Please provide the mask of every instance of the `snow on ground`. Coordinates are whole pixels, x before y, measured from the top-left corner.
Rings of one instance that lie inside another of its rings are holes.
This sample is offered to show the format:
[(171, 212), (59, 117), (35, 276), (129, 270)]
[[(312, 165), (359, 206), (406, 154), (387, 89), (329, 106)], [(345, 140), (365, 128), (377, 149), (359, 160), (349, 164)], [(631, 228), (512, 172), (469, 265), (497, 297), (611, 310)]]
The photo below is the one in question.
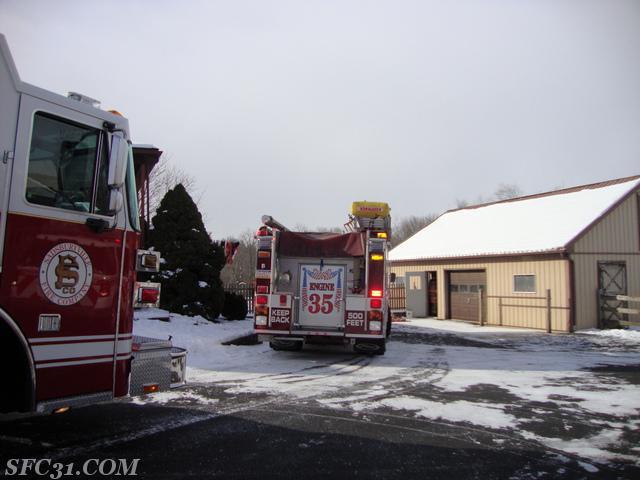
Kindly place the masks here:
[[(174, 314), (158, 309), (136, 310), (134, 320), (134, 335), (165, 339), (172, 335), (172, 345), (186, 348), (188, 352), (187, 367), (187, 376), (190, 381), (196, 378), (201, 370), (208, 371), (215, 371), (227, 364), (234, 365), (246, 355), (246, 348), (231, 346), (223, 346), (222, 343), (252, 333), (253, 329), (252, 320), (231, 321), (221, 320), (217, 323), (210, 322), (201, 317), (191, 317)], [(153, 319), (170, 317), (168, 322)]]
[(614, 339), (622, 341), (626, 343), (631, 343), (640, 344), (640, 330), (632, 329), (613, 329), (603, 330), (593, 329), (581, 330), (576, 333), (586, 335), (592, 335), (604, 339)]
[[(265, 344), (249, 346), (222, 346), (221, 342), (250, 333), (252, 327), (251, 320), (213, 323), (201, 319), (172, 315), (170, 323), (149, 319), (162, 311), (146, 313), (134, 323), (134, 334), (163, 338), (172, 335), (174, 344), (189, 349), (187, 382), (222, 387), (227, 394), (265, 393), (279, 396), (284, 401), (316, 402), (327, 407), (366, 413), (392, 411), (419, 418), (475, 425), (540, 443), (552, 449), (578, 455), (592, 462), (629, 461), (640, 465), (640, 452), (631, 433), (640, 430), (640, 373), (634, 374), (640, 367), (640, 331), (585, 331), (575, 335), (548, 335), (540, 332), (500, 327), (481, 327), (464, 323), (426, 319), (414, 319), (393, 326), (394, 333), (384, 356), (369, 357), (329, 348), (298, 352), (274, 352)], [(178, 400), (204, 403), (207, 399), (191, 394)]]
[(213, 399), (187, 391), (178, 390), (176, 391), (166, 391), (157, 393), (150, 395), (146, 395), (138, 397), (133, 397), (132, 403), (142, 405), (150, 403), (157, 404), (166, 404), (170, 402), (185, 403), (194, 403), (208, 405), (212, 405), (218, 402), (218, 399)]
[[(418, 318), (414, 319), (408, 319), (406, 322), (394, 323), (393, 326), (394, 331), (407, 330), (411, 330), (417, 328), (426, 328), (451, 333), (477, 333), (481, 332), (486, 333), (523, 333), (523, 329), (510, 327), (488, 326), (481, 327), (477, 325), (460, 321), (440, 320), (436, 320), (432, 318)], [(530, 331), (529, 334), (537, 334), (543, 332), (534, 331)]]

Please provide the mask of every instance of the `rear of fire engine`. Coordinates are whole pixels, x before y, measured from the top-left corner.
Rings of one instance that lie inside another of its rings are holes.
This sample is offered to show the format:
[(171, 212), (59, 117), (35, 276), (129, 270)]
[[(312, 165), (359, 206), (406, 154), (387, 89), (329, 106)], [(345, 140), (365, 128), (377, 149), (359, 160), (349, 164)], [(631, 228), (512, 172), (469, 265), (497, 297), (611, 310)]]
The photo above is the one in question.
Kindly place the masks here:
[(158, 286), (136, 283), (136, 269), (150, 271), (158, 269), (158, 253), (138, 250), (140, 226), (128, 120), (120, 115), (101, 110), (93, 99), (77, 94), (64, 97), (22, 82), (19, 78), (4, 37), (0, 34), (0, 152), (2, 156), (0, 167), (0, 346), (4, 361), (0, 412), (25, 411), (48, 412), (123, 396), (135, 391), (139, 393), (154, 391), (184, 382), (184, 353), (174, 352), (169, 341), (136, 338), (132, 335), (134, 303), (157, 305)]
[(349, 222), (345, 226), (347, 232), (342, 234), (328, 233), (292, 232), (268, 215), (262, 218), (263, 224), (257, 232), (257, 261), (254, 329), (261, 340), (269, 342), (274, 350), (299, 350), (306, 344), (329, 344), (351, 346), (357, 352), (384, 354), (391, 323), (387, 295), (387, 256), (390, 225), (389, 207), (386, 203), (354, 202)]

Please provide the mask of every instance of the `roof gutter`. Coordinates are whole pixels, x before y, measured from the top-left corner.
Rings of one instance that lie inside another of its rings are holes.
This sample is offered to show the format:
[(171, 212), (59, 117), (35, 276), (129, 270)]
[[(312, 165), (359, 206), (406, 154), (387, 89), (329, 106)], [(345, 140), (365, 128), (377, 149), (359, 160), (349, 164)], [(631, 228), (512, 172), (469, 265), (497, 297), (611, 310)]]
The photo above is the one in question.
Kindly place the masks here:
[(487, 259), (492, 260), (496, 259), (505, 260), (510, 258), (515, 259), (519, 259), (532, 257), (536, 258), (541, 257), (555, 257), (559, 259), (565, 258), (568, 253), (565, 247), (558, 248), (539, 252), (527, 252), (515, 253), (493, 254), (473, 255), (465, 256), (437, 257), (430, 257), (396, 260), (390, 259), (389, 261), (394, 264), (405, 264), (417, 262), (440, 263), (468, 261), (479, 261)]

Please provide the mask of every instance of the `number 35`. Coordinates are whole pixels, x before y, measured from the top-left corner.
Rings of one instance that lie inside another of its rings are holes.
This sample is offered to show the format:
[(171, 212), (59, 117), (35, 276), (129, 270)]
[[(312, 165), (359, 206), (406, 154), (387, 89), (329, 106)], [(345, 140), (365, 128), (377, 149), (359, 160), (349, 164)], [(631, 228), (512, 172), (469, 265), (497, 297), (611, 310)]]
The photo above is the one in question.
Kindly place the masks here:
[(333, 303), (331, 302), (332, 296), (331, 294), (323, 294), (321, 299), (320, 294), (311, 294), (309, 298), (310, 304), (308, 310), (311, 314), (316, 314), (320, 312), (323, 314), (330, 314), (333, 310)]

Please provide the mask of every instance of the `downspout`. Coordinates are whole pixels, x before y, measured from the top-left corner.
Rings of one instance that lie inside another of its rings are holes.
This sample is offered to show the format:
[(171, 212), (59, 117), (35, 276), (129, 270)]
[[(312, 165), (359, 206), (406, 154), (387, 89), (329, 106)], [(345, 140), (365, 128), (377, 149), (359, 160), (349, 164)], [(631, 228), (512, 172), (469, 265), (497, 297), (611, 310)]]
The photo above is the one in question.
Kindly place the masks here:
[(569, 334), (575, 332), (576, 318), (576, 308), (575, 275), (575, 264), (569, 252), (565, 252), (563, 255), (565, 259), (567, 267), (566, 269), (569, 297), (568, 301), (569, 313), (567, 321), (566, 330)]

